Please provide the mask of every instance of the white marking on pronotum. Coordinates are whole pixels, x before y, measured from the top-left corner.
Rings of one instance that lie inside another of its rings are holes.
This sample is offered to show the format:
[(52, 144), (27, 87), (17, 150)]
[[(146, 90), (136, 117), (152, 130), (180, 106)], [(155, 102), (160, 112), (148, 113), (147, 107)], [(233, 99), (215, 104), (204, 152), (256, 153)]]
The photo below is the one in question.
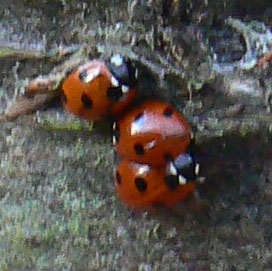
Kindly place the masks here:
[(187, 181), (182, 175), (179, 175), (178, 178), (180, 186), (181, 185), (185, 185)]
[(193, 132), (191, 130), (190, 134), (190, 138), (191, 140), (195, 139), (195, 136)]
[(125, 85), (122, 85), (122, 89), (121, 87), (122, 91), (123, 95), (124, 94), (128, 92), (129, 91), (129, 87)]
[(143, 165), (139, 167), (138, 171), (138, 175), (145, 175), (149, 170), (150, 169), (148, 165)]
[(177, 175), (177, 171), (173, 163), (171, 162), (170, 164), (169, 171), (171, 175), (175, 175), (176, 176)]
[(123, 59), (120, 54), (116, 54), (112, 56), (110, 60), (113, 65), (117, 66), (117, 67), (122, 65), (123, 63)]
[(195, 175), (198, 176), (200, 171), (200, 165), (197, 163), (195, 166), (194, 172), (195, 170)]
[(100, 74), (100, 68), (96, 68), (94, 69), (89, 70), (91, 71), (87, 71), (87, 75), (84, 79), (85, 84), (86, 83), (89, 83)]
[(114, 136), (113, 135), (112, 140), (113, 145), (116, 145), (116, 137)]
[(111, 79), (111, 83), (114, 87), (118, 87), (119, 85), (119, 84), (118, 80), (114, 77), (112, 75)]

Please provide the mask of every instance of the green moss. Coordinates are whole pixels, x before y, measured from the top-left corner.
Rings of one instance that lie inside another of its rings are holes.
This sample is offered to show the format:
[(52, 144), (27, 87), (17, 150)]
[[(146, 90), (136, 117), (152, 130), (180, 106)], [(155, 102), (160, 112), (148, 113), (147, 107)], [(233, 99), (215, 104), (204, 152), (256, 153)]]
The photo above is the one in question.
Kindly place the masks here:
[(80, 119), (74, 118), (64, 122), (65, 121), (58, 121), (54, 118), (48, 117), (44, 119), (41, 119), (41, 117), (38, 121), (41, 126), (46, 130), (52, 131), (61, 130), (65, 130), (76, 131), (85, 130), (92, 131), (93, 129), (93, 122), (88, 122)]

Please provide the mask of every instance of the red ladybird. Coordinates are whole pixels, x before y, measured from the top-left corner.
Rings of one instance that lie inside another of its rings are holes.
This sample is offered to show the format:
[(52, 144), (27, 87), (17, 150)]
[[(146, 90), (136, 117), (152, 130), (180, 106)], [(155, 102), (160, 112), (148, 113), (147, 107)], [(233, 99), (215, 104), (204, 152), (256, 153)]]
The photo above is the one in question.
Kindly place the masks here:
[[(135, 208), (142, 209), (146, 209), (151, 207), (154, 205), (162, 205), (167, 207), (171, 207), (177, 203), (185, 200), (188, 196), (194, 192), (196, 184), (196, 176), (198, 172), (198, 166), (191, 160), (185, 159), (187, 162), (177, 170), (173, 162), (168, 162), (166, 167), (152, 167), (146, 164), (140, 164), (127, 160), (123, 160), (120, 164), (116, 173), (115, 185), (118, 196), (127, 204)], [(182, 175), (184, 169), (187, 176)]]
[(114, 125), (114, 134), (113, 141), (116, 147), (117, 152), (122, 158), (140, 163), (147, 164), (154, 166), (161, 166), (165, 165), (167, 161), (173, 160), (181, 153), (185, 152), (190, 143), (191, 131), (189, 125), (186, 120), (182, 117), (180, 113), (171, 106), (165, 103), (158, 101), (148, 101), (130, 111), (117, 122)]
[(66, 110), (75, 115), (86, 119), (96, 121), (106, 117), (114, 117), (120, 114), (124, 109), (134, 98), (136, 94), (135, 84), (136, 86), (135, 71), (130, 62), (126, 61), (119, 55), (115, 55), (107, 62), (99, 60), (93, 60), (81, 66), (66, 78), (62, 85), (63, 95), (63, 103)]

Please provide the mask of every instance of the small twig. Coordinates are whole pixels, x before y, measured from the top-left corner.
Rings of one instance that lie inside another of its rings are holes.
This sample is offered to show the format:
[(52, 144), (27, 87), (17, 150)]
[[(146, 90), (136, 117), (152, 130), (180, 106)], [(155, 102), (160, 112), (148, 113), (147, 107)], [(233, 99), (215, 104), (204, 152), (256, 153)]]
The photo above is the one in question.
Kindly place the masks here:
[(39, 59), (44, 58), (61, 59), (65, 56), (69, 55), (73, 53), (77, 50), (79, 49), (79, 45), (74, 45), (70, 46), (66, 46), (66, 47), (61, 46), (57, 46), (46, 53), (44, 50), (35, 50), (17, 49), (12, 47), (6, 46), (0, 46), (0, 59), (4, 58), (8, 58), (12, 57), (18, 59), (18, 60), (23, 59)]
[(43, 94), (39, 94), (34, 96), (33, 100), (30, 99), (25, 97), (20, 98), (19, 100), (14, 102), (11, 106), (9, 106), (5, 114), (6, 121), (7, 120), (13, 120), (19, 116), (31, 113), (37, 110), (43, 106), (45, 104), (49, 102), (54, 98), (60, 95), (56, 92), (51, 92), (49, 93)]
[(53, 99), (58, 97), (60, 94), (59, 88), (62, 81), (67, 75), (67, 73), (82, 63), (86, 61), (87, 57), (87, 52), (89, 52), (90, 48), (84, 45), (82, 48), (69, 59), (62, 64), (57, 67), (48, 75), (36, 78), (27, 83), (25, 87), (25, 95), (14, 102), (10, 105), (5, 113), (6, 120), (12, 120), (19, 116), (31, 113), (39, 109), (45, 104), (49, 102)]

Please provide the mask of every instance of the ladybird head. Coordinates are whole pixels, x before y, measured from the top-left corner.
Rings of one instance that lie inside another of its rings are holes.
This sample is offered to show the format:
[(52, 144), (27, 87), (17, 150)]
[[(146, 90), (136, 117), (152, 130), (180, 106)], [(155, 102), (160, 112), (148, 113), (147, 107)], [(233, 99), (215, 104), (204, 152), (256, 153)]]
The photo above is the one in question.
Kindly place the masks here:
[(193, 155), (189, 153), (183, 153), (178, 156), (177, 156), (173, 162), (170, 162), (169, 170), (167, 170), (171, 173), (174, 173), (174, 175), (178, 175), (179, 183), (181, 184), (185, 184), (189, 181), (195, 181), (197, 178), (199, 174), (200, 167), (198, 163), (196, 163), (196, 162)]
[(117, 54), (115, 54), (105, 63), (112, 74), (114, 79), (113, 86), (118, 87), (116, 86), (121, 86), (121, 91), (124, 93), (128, 92), (131, 88), (135, 87), (136, 83), (137, 71), (130, 60), (125, 60), (121, 55)]

